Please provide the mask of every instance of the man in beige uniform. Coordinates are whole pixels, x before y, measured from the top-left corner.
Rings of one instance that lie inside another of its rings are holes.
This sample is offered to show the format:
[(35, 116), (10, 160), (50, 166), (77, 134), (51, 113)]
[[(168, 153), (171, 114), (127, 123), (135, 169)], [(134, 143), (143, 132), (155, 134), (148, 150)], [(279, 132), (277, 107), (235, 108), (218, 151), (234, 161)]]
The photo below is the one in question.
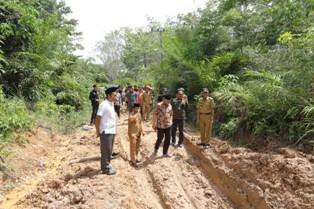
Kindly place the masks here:
[(149, 115), (151, 107), (151, 102), (152, 98), (151, 93), (151, 88), (148, 86), (145, 87), (145, 91), (142, 95), (142, 101), (143, 113), (143, 117), (144, 121), (147, 121), (149, 119)]
[(197, 104), (197, 120), (199, 124), (200, 131), (201, 137), (201, 143), (197, 144), (203, 146), (204, 148), (208, 148), (209, 144), (208, 143), (212, 136), (212, 127), (214, 116), (214, 110), (215, 104), (213, 98), (209, 97), (209, 92), (207, 88), (203, 88), (202, 96), (199, 100)]

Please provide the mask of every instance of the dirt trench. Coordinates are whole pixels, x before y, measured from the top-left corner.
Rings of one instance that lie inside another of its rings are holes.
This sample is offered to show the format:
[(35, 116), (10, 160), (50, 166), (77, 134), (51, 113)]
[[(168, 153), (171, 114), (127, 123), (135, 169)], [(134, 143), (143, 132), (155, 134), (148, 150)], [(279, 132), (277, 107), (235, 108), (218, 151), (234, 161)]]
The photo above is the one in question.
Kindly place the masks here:
[[(223, 209), (235, 208), (252, 209), (281, 208), (286, 207), (276, 207), (278, 201), (271, 202), (264, 187), (256, 182), (252, 182), (248, 177), (241, 174), (242, 169), (237, 169), (226, 157), (217, 153), (216, 146), (204, 151), (197, 146), (195, 138), (188, 134), (184, 148), (170, 147), (171, 158), (161, 158), (161, 148), (157, 157), (152, 156), (153, 147), (156, 140), (156, 133), (152, 131), (150, 122), (144, 122), (145, 135), (142, 140), (141, 153), (142, 162), (138, 169), (129, 165), (129, 143), (127, 135), (127, 118), (124, 114), (119, 121), (118, 130), (114, 150), (120, 152), (119, 158), (113, 160), (112, 164), (118, 172), (115, 176), (102, 175), (99, 170), (100, 164), (97, 155), (99, 155), (99, 139), (95, 138), (94, 129), (82, 130), (71, 136), (55, 139), (53, 144), (45, 148), (53, 150), (53, 154), (46, 154), (50, 157), (41, 173), (34, 173), (29, 179), (24, 181), (11, 192), (6, 194), (0, 204), (0, 209), (19, 208), (44, 208), (51, 209), (55, 208), (106, 209), (197, 209)], [(74, 160), (92, 156), (92, 160), (79, 163)]]

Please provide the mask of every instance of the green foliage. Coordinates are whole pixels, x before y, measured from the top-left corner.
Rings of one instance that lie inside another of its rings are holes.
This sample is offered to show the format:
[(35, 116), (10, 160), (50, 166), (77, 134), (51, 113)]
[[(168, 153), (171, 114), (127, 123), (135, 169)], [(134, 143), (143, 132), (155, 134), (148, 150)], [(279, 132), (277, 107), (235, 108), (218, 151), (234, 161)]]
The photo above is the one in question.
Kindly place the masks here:
[[(248, 134), (265, 139), (281, 139), (288, 142), (299, 142), (309, 140), (314, 136), (313, 117), (314, 47), (314, 24), (314, 6), (313, 1), (282, 0), (274, 1), (221, 0), (213, 1), (204, 9), (192, 14), (182, 15), (163, 26), (161, 40), (162, 60), (158, 63), (158, 55), (151, 54), (153, 62), (148, 64), (147, 70), (136, 74), (136, 80), (153, 76), (154, 87), (167, 87), (173, 91), (178, 87), (184, 87), (188, 96), (192, 98), (199, 93), (202, 87), (208, 87), (212, 92), (217, 104), (215, 130), (218, 135), (225, 138), (244, 137)], [(126, 63), (130, 61), (134, 63), (141, 62), (140, 56), (135, 57), (136, 46), (153, 44), (158, 42), (158, 38), (151, 35), (149, 40), (143, 37), (148, 33), (139, 30), (136, 34), (137, 39), (126, 40), (126, 50), (123, 55)], [(193, 114), (189, 114), (191, 118), (193, 122)], [(133, 70), (127, 64), (128, 70)], [(129, 76), (135, 76), (132, 74), (125, 74)]]
[(31, 118), (28, 110), (25, 104), (25, 102), (19, 99), (5, 99), (3, 94), (1, 90), (0, 91), (0, 144), (5, 142), (7, 138), (8, 134), (15, 130), (25, 130), (31, 127), (32, 123), (33, 122)]

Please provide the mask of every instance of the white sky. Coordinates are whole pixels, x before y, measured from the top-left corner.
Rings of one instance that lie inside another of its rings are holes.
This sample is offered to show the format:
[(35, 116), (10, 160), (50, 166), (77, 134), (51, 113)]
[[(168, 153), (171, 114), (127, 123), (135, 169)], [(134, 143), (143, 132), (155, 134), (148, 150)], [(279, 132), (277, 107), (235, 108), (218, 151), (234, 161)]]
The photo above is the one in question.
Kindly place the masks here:
[(147, 23), (147, 16), (153, 17), (159, 21), (165, 21), (169, 17), (174, 17), (179, 14), (183, 14), (188, 12), (195, 11), (199, 8), (205, 6), (207, 0), (65, 0), (66, 4), (71, 7), (73, 13), (70, 17), (78, 20), (79, 24), (77, 30), (83, 33), (83, 39), (81, 43), (85, 49), (76, 53), (79, 55), (83, 55), (85, 57), (95, 57), (95, 44), (104, 37), (105, 33), (125, 26), (132, 27), (136, 27), (145, 26)]

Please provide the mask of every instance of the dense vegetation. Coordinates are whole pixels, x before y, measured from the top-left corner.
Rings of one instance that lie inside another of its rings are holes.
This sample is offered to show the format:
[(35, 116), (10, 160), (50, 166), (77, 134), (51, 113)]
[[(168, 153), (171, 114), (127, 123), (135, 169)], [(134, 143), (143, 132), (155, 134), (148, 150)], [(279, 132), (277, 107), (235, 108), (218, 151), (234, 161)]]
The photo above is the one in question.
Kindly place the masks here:
[[(314, 133), (314, 23), (314, 0), (215, 0), (209, 1), (206, 8), (197, 12), (178, 16), (176, 19), (172, 19), (163, 25), (150, 18), (147, 28), (135, 29), (121, 29), (110, 34), (99, 44), (100, 48), (109, 44), (120, 47), (120, 53), (116, 54), (115, 65), (119, 66), (121, 78), (117, 78), (117, 82), (125, 83), (127, 78), (127, 82), (140, 84), (153, 83), (156, 89), (169, 86), (173, 94), (177, 87), (184, 87), (191, 101), (194, 95), (198, 95), (202, 87), (207, 87), (211, 90), (217, 104), (217, 113), (215, 121), (215, 133), (224, 138), (240, 139), (247, 138), (258, 138), (267, 140), (281, 139), (288, 143), (303, 142), (313, 139)], [(107, 63), (106, 52), (99, 50), (105, 64)], [(193, 113), (188, 121), (193, 121)]]
[(71, 12), (70, 8), (65, 5), (64, 2), (55, 0), (0, 0), (0, 114), (0, 145), (9, 139), (8, 134), (15, 130), (29, 128), (38, 123), (45, 126), (50, 125), (54, 123), (59, 125), (64, 131), (68, 131), (78, 123), (83, 122), (77, 119), (77, 117), (86, 115), (78, 112), (85, 110), (88, 96), (88, 92), (94, 82), (106, 82), (106, 77), (104, 73), (103, 66), (94, 64), (89, 60), (83, 60), (73, 54), (75, 50), (81, 47), (76, 40), (81, 36), (75, 29), (77, 22), (71, 19), (67, 19), (66, 15)]

